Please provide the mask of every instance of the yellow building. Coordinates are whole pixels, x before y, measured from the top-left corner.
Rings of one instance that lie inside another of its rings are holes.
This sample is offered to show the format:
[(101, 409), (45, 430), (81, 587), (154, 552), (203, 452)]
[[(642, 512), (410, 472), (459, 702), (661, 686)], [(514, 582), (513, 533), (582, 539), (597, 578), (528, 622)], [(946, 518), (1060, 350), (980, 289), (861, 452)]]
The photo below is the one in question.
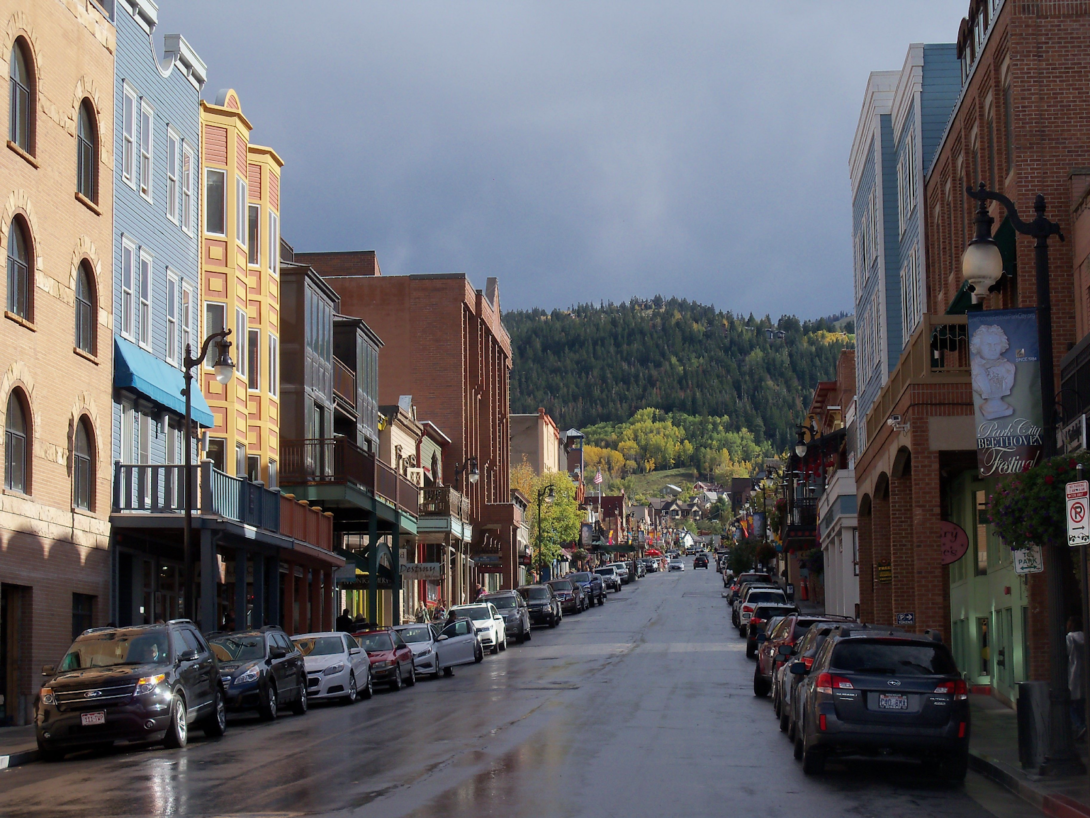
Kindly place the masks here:
[(206, 454), (221, 470), (277, 486), (279, 437), (279, 228), (281, 160), (273, 149), (250, 144), (251, 125), (242, 112), (236, 91), (221, 90), (214, 105), (201, 101), (201, 164), (203, 177), (201, 277), (205, 336), (226, 326), (232, 329), (231, 355), (237, 367), (234, 379), (224, 387), (217, 382), (211, 369), (216, 350), (210, 352), (202, 379), (202, 389), (215, 418)]

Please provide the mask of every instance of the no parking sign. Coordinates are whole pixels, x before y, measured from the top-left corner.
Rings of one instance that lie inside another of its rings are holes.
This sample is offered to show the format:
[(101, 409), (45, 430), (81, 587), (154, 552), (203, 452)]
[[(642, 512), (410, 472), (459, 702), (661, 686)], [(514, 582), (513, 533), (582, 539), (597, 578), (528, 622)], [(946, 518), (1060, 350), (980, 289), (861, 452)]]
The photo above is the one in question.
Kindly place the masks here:
[(1066, 483), (1067, 527), (1068, 546), (1080, 546), (1090, 543), (1090, 487), (1090, 482), (1084, 480)]

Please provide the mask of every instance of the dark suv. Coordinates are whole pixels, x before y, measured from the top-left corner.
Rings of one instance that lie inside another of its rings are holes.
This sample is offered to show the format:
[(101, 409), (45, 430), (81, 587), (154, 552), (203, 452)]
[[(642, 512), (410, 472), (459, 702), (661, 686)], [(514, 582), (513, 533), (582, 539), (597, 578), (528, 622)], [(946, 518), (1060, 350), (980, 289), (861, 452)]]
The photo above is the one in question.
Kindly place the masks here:
[(45, 666), (41, 672), (46, 679), (37, 699), (35, 721), (38, 747), (43, 760), (59, 760), (66, 752), (93, 747), (106, 747), (117, 741), (161, 741), (171, 748), (186, 746), (189, 726), (198, 725), (208, 736), (222, 736), (226, 729), (225, 691), (222, 685), (217, 660), (196, 626), (186, 619), (163, 624), (118, 628), (95, 628), (87, 630), (74, 641), (58, 667)]
[(565, 614), (573, 614), (582, 613), (589, 605), (584, 591), (581, 585), (568, 579), (549, 580), (546, 584), (552, 588), (560, 602), (561, 608)]
[(526, 601), (530, 616), (531, 624), (547, 624), (550, 628), (554, 628), (562, 621), (563, 615), (560, 602), (552, 588), (549, 584), (520, 586), (517, 590)]
[(831, 755), (907, 755), (922, 759), (930, 770), (953, 781), (962, 781), (967, 773), (970, 718), (967, 685), (959, 673), (949, 649), (934, 637), (868, 626), (840, 626), (828, 637), (809, 669), (801, 661), (791, 665), (791, 673), (807, 676), (799, 700), (801, 721), (796, 732), (795, 755), (802, 760), (805, 774), (819, 774)]
[(588, 607), (593, 607), (596, 603), (600, 605), (605, 602), (606, 594), (606, 590), (602, 577), (596, 574), (589, 572), (577, 572), (570, 574), (567, 578), (574, 584), (578, 584), (583, 590), (588, 601)]
[(698, 554), (694, 559), (693, 567), (694, 569), (698, 568), (709, 569), (709, 560), (706, 554)]
[(531, 624), (529, 611), (526, 602), (518, 592), (509, 590), (483, 595), (477, 601), (484, 603), (492, 603), (504, 619), (505, 631), (508, 639), (513, 638), (519, 643), (529, 640), (531, 636)]
[(302, 653), (280, 627), (266, 627), (247, 631), (212, 634), (209, 641), (219, 663), (221, 677), (227, 697), (227, 707), (230, 712), (258, 711), (264, 720), (276, 719), (281, 706), (290, 703), (293, 713), (303, 716), (308, 710), (306, 669)]

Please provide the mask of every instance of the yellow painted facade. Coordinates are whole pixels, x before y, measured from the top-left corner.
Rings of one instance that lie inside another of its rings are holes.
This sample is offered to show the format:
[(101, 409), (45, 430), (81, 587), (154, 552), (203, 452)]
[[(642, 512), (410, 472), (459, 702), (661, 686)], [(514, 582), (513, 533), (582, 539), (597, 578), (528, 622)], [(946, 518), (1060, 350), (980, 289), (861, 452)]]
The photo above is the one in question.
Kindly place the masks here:
[(202, 389), (215, 418), (207, 454), (229, 474), (244, 474), (272, 485), (277, 485), (279, 402), (279, 228), (281, 160), (273, 149), (250, 144), (251, 125), (243, 114), (237, 93), (232, 90), (221, 92), (214, 105), (201, 101), (202, 235), (201, 265), (204, 337), (225, 325), (233, 330), (231, 354), (236, 366), (235, 377), (225, 387), (218, 384), (211, 370), (216, 351), (210, 351), (202, 377)]

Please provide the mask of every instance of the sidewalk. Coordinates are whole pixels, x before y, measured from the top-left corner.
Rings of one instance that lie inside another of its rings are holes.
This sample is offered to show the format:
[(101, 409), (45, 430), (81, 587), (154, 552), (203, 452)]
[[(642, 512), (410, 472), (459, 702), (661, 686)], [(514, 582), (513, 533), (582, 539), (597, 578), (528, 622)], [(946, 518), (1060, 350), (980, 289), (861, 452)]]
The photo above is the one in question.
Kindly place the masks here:
[[(1017, 719), (1016, 712), (990, 696), (971, 694), (970, 699), (971, 717), (970, 768), (1006, 788), (1049, 816), (1060, 818), (1090, 818), (1090, 786), (1086, 775), (1060, 779), (1045, 778), (1023, 770), (1019, 761)], [(1087, 762), (1087, 747), (1084, 743), (1078, 747), (1084, 761)]]
[(0, 728), (0, 770), (29, 763), (38, 760), (38, 754), (34, 725)]

